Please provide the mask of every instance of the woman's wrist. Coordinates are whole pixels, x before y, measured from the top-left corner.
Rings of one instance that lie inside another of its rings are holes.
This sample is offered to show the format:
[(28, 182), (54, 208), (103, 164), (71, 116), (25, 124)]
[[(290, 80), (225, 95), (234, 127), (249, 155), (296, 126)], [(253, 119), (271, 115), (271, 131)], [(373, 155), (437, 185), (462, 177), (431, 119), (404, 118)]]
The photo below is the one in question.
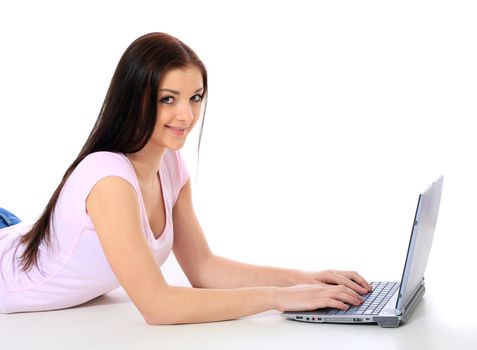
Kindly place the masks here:
[(271, 307), (274, 311), (275, 310), (281, 311), (281, 304), (280, 299), (281, 293), (280, 293), (283, 288), (284, 287), (278, 287), (272, 286), (274, 287), (268, 287), (270, 288), (269, 292), (270, 290), (271, 299), (270, 297), (271, 303)]
[(302, 270), (290, 270), (290, 274), (289, 283), (290, 285), (309, 284), (313, 284), (317, 282), (313, 277), (311, 272), (306, 271)]

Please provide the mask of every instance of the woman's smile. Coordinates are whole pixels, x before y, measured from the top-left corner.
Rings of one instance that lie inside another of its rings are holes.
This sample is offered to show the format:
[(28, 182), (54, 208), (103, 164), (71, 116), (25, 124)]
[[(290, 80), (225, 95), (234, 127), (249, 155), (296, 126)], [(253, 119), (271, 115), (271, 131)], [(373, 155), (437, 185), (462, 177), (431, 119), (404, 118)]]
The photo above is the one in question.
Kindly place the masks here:
[(175, 135), (181, 137), (185, 136), (187, 128), (175, 127), (167, 125), (164, 126), (169, 130)]

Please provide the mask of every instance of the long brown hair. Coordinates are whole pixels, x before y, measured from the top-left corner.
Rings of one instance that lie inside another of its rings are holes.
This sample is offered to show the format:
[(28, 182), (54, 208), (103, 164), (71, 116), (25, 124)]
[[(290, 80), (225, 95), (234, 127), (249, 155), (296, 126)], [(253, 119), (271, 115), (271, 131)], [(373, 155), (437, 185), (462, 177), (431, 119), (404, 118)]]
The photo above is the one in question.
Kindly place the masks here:
[[(51, 238), (50, 233), (53, 214), (60, 193), (65, 183), (78, 164), (88, 155), (94, 152), (105, 151), (127, 153), (135, 153), (144, 147), (152, 135), (156, 123), (158, 91), (160, 82), (165, 73), (171, 69), (194, 65), (201, 71), (203, 79), (204, 97), (207, 92), (207, 72), (204, 65), (192, 49), (176, 38), (164, 33), (150, 33), (136, 39), (126, 50), (119, 61), (108, 90), (97, 120), (86, 142), (77, 157), (68, 168), (40, 217), (34, 224), (30, 231), (20, 238), (19, 243), (25, 245), (25, 249), (20, 257), (21, 268), (26, 271), (38, 264), (38, 249), (43, 242), (49, 247)], [(199, 148), (204, 120), (203, 117), (199, 137)]]

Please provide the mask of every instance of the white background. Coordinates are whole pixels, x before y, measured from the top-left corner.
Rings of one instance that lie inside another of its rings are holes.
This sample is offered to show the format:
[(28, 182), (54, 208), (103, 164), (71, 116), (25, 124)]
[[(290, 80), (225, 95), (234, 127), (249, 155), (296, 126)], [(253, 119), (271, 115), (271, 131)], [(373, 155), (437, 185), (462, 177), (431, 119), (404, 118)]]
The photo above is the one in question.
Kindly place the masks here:
[[(179, 38), (195, 50), (208, 67), (210, 91), (199, 164), (197, 160), (197, 136), (190, 137), (184, 151), (192, 174), (196, 210), (214, 253), (247, 262), (314, 270), (327, 268), (356, 269), (369, 279), (399, 279), (418, 194), (442, 173), (446, 176), (439, 220), (427, 275), (428, 283), (436, 290), (463, 290), (459, 284), (475, 289), (476, 205), (475, 127), (477, 82), (477, 6), (471, 1), (225, 1), (151, 1), (111, 2), (19, 1), (0, 4), (0, 204), (28, 221), (37, 217), (86, 139), (96, 119), (117, 62), (128, 45), (137, 37), (151, 31), (165, 31)], [(165, 267), (166, 278), (172, 283), (184, 282), (172, 260)]]

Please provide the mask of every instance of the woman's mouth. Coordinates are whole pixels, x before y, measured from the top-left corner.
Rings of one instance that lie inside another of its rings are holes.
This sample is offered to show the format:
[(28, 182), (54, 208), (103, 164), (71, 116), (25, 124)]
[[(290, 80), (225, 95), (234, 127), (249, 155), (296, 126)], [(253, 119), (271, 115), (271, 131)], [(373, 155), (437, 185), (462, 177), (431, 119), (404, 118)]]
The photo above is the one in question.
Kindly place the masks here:
[(179, 136), (184, 136), (186, 131), (186, 128), (176, 127), (171, 126), (167, 125), (164, 126), (169, 129), (174, 135)]

